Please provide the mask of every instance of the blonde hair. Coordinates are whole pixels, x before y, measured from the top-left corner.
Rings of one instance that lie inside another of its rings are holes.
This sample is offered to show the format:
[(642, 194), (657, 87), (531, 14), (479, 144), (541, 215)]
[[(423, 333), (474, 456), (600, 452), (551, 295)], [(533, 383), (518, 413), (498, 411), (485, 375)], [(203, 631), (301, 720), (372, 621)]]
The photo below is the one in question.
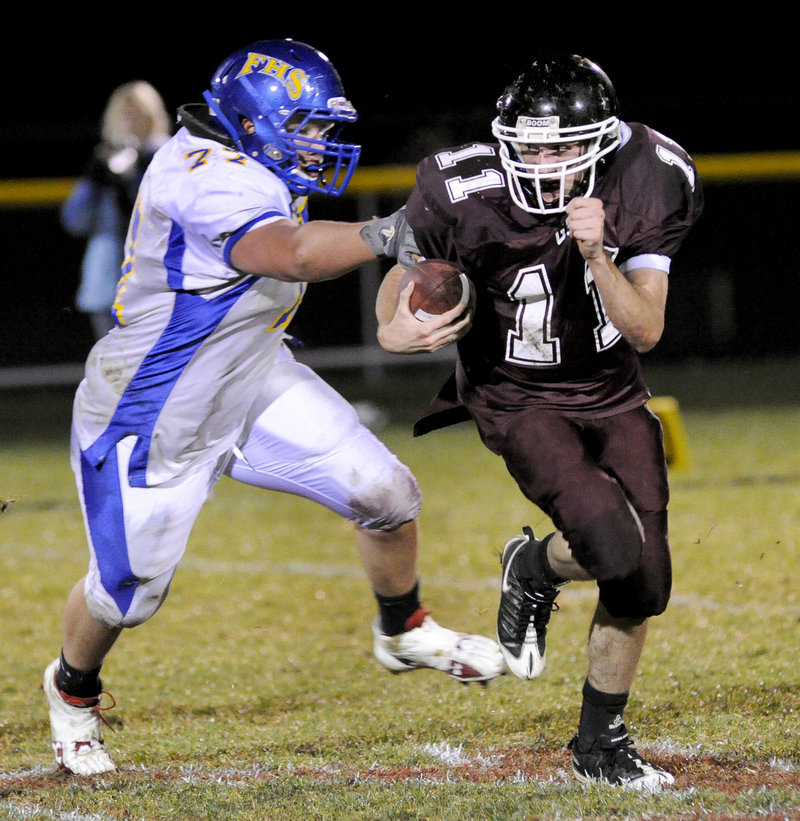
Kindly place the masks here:
[(150, 84), (144, 81), (136, 80), (124, 84), (116, 88), (110, 96), (103, 114), (101, 124), (101, 136), (104, 141), (114, 145), (155, 149), (169, 139), (171, 129), (169, 116), (162, 98), (156, 89)]

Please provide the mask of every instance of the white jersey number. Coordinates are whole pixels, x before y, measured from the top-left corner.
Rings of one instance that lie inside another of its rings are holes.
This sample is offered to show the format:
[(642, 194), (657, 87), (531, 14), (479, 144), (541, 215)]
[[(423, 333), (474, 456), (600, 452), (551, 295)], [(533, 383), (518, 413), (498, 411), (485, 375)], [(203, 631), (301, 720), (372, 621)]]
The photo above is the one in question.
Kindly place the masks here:
[[(516, 313), (515, 329), (508, 332), (506, 347), (506, 360), (515, 364), (534, 366), (556, 365), (562, 362), (560, 339), (552, 334), (551, 327), (554, 304), (553, 290), (546, 270), (543, 264), (521, 269), (508, 293), (509, 298), (520, 303)], [(585, 287), (592, 301), (598, 321), (594, 329), (595, 348), (599, 352), (611, 347), (621, 336), (608, 317), (596, 285), (587, 267), (585, 274)]]
[[(534, 366), (556, 365), (561, 363), (561, 341), (551, 333), (554, 295), (547, 271), (542, 264), (521, 269), (508, 293), (509, 298), (520, 303), (517, 310), (515, 328), (507, 333), (506, 360), (515, 364)], [(454, 203), (464, 200), (472, 193), (505, 185), (505, 177), (497, 170), (487, 169), (482, 174), (467, 178), (456, 176), (448, 178), (445, 182), (450, 200)], [(592, 301), (598, 321), (594, 329), (595, 346), (598, 352), (607, 349), (619, 339), (620, 334), (608, 317), (598, 290), (587, 265), (585, 271), (585, 287)], [(435, 156), (440, 169), (452, 168), (460, 161), (474, 157), (494, 153), (492, 146), (476, 144), (456, 151), (444, 151)], [(613, 259), (618, 250), (609, 249)]]

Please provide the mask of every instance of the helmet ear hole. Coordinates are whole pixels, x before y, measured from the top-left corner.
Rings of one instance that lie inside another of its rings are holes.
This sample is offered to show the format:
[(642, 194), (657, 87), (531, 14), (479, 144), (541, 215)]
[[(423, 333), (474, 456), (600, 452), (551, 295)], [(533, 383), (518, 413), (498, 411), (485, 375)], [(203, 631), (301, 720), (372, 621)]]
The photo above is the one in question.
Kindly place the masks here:
[(254, 133), (255, 129), (254, 123), (250, 118), (243, 115), (239, 115), (238, 119), (239, 125), (241, 129), (244, 133), (249, 135)]

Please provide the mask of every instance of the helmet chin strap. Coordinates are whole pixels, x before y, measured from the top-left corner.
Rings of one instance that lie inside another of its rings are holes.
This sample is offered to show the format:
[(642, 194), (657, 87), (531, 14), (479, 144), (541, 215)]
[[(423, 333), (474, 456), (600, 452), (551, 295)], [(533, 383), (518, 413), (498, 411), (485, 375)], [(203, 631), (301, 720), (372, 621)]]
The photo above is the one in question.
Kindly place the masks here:
[(295, 166), (288, 175), (294, 186), (293, 190), (304, 195), (308, 194), (311, 187), (317, 185), (322, 177), (322, 166), (320, 166), (320, 177), (313, 177), (302, 170), (299, 166)]

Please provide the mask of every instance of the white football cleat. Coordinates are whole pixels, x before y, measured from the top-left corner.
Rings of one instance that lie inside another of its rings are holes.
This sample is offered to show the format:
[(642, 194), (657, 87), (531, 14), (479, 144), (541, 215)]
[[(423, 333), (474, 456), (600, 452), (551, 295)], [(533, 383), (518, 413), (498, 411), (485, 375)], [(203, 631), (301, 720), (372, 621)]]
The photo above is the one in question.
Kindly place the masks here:
[(60, 660), (56, 659), (45, 669), (43, 685), (48, 704), (53, 752), (59, 769), (78, 775), (93, 775), (113, 771), (117, 768), (104, 746), (102, 724), (107, 723), (100, 714), (100, 700), (103, 694), (95, 698), (83, 699), (63, 694), (55, 685), (55, 676)]
[(374, 643), (374, 655), (380, 663), (395, 674), (423, 668), (439, 670), (464, 683), (475, 682), (484, 683), (506, 673), (504, 659), (496, 642), (483, 636), (464, 634), (442, 627), (421, 609), (417, 626), (395, 636), (389, 636), (381, 633), (378, 619), (373, 623)]

